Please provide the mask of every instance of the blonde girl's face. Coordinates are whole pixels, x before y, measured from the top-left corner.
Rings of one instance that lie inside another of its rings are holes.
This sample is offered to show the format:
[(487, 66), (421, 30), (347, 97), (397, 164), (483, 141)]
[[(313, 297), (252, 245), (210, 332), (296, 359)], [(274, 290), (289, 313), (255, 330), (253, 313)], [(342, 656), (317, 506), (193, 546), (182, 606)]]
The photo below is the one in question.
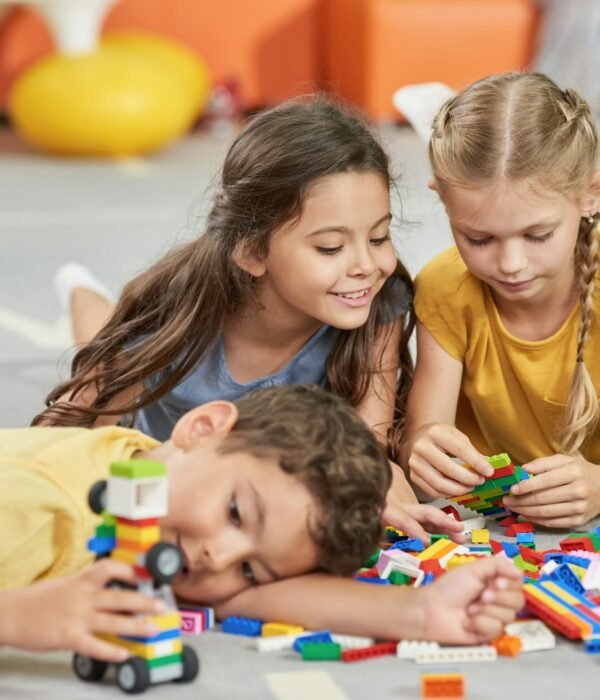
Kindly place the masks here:
[(356, 329), (366, 322), (374, 299), (389, 276), (394, 272), (397, 260), (390, 235), (391, 213), (388, 187), (380, 176), (372, 172), (356, 173), (350, 172), (332, 175), (320, 179), (308, 189), (300, 219), (285, 225), (273, 234), (266, 259), (261, 262), (259, 295), (261, 303), (266, 310), (281, 317), (289, 326), (324, 323), (340, 329)]
[(494, 296), (505, 302), (547, 301), (560, 303), (572, 294), (574, 274), (573, 258), (581, 217), (586, 214), (578, 200), (556, 193), (541, 196), (522, 184), (508, 184), (497, 187), (471, 188), (454, 186), (444, 187), (442, 196), (456, 245), (466, 265), (473, 274), (491, 287)]

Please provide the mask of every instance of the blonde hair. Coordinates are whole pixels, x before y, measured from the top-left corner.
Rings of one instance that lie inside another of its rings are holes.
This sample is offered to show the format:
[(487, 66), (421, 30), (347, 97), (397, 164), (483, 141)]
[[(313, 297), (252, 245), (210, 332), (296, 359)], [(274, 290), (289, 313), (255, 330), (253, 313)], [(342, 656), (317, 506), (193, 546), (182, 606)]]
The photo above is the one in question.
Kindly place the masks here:
[[(549, 78), (540, 74), (506, 73), (478, 81), (445, 103), (434, 120), (429, 156), (436, 185), (442, 198), (446, 186), (486, 186), (505, 181), (525, 183), (538, 193), (551, 191), (567, 196), (580, 196), (588, 186), (596, 165), (598, 138), (588, 104), (573, 90), (562, 90)], [(594, 316), (593, 302), (596, 274), (600, 265), (597, 221), (588, 221), (587, 217), (581, 220), (574, 256), (574, 266), (579, 295), (580, 309), (575, 366), (567, 402), (560, 425), (556, 426), (556, 437), (560, 451), (575, 454), (595, 427), (599, 417), (596, 389), (584, 362), (583, 353)]]

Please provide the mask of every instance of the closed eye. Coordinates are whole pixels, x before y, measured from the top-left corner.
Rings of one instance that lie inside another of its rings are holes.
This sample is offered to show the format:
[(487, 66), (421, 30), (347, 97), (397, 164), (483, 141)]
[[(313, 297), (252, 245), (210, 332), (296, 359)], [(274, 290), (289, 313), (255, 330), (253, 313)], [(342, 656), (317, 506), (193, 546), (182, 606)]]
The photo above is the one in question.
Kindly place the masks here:
[(328, 247), (321, 246), (317, 246), (316, 249), (318, 252), (324, 255), (334, 255), (342, 249), (342, 246)]
[(468, 244), (476, 247), (483, 246), (487, 245), (493, 241), (492, 237), (480, 238), (472, 238), (468, 236), (463, 236)]
[(542, 243), (550, 239), (554, 234), (554, 229), (544, 234), (537, 235), (533, 235), (529, 234), (525, 237), (531, 242), (538, 243)]
[(384, 236), (376, 238), (372, 238), (370, 241), (371, 244), (375, 246), (379, 246), (392, 239), (389, 233)]

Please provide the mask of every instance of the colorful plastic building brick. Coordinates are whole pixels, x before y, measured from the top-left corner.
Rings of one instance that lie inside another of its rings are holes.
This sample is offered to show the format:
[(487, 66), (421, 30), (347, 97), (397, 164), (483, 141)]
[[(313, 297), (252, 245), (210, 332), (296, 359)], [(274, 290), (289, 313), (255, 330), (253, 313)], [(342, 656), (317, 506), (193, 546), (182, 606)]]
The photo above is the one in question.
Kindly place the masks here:
[(342, 653), (342, 649), (341, 645), (333, 642), (307, 642), (302, 645), (301, 654), (303, 660), (310, 660), (337, 661), (341, 659)]
[(439, 649), (440, 647), (438, 643), (434, 642), (411, 640), (401, 640), (397, 645), (397, 651), (396, 651), (398, 658), (407, 659), (414, 659), (420, 653), (431, 652)]
[(521, 653), (551, 649), (556, 647), (556, 637), (546, 625), (540, 620), (518, 620), (506, 626), (505, 630), (508, 635), (518, 637), (521, 641)]
[(276, 622), (269, 622), (262, 625), (261, 635), (267, 637), (272, 636), (289, 635), (293, 635), (297, 636), (305, 632), (304, 628), (298, 625), (293, 625)]
[[(151, 637), (130, 637), (110, 635), (98, 635), (103, 639), (128, 650), (132, 656), (116, 667), (116, 680), (120, 688), (126, 693), (141, 693), (151, 685), (167, 681), (190, 682), (198, 675), (199, 663), (194, 650), (182, 644), (180, 627), (181, 621), (169, 583), (182, 567), (184, 554), (174, 544), (160, 541), (159, 518), (167, 513), (167, 480), (165, 466), (155, 461), (134, 459), (111, 464), (108, 480), (95, 483), (90, 490), (88, 499), (91, 509), (101, 516), (101, 521), (88, 545), (99, 557), (109, 556), (132, 565), (139, 580), (137, 588), (141, 592), (163, 601), (166, 609), (165, 613), (147, 618), (159, 628), (159, 633)], [(73, 658), (73, 670), (79, 678), (86, 681), (99, 681), (105, 674), (108, 663), (76, 653)]]
[(497, 658), (497, 651), (492, 645), (483, 645), (479, 646), (463, 646), (447, 647), (419, 652), (415, 656), (415, 663), (420, 664), (457, 663), (495, 661)]
[(300, 653), (304, 644), (307, 643), (330, 643), (333, 641), (330, 631), (320, 631), (297, 636), (293, 644), (293, 649)]
[(232, 616), (224, 619), (222, 623), (221, 630), (224, 633), (252, 637), (261, 635), (262, 625), (262, 620)]
[(522, 647), (522, 643), (519, 637), (504, 634), (490, 643), (496, 648), (498, 655), (503, 656), (515, 657), (520, 654)]
[(490, 539), (489, 531), (486, 529), (473, 529), (471, 532), (471, 540), (473, 544), (488, 544)]
[[(512, 485), (529, 478), (528, 473), (520, 467), (513, 465), (506, 452), (487, 458), (494, 469), (493, 476), (467, 494), (450, 499), (465, 507), (487, 516), (497, 516), (507, 514), (507, 510), (502, 504), (502, 500)], [(468, 469), (468, 465), (463, 465)]]
[(527, 607), (540, 618), (569, 638), (574, 639), (588, 639), (593, 636), (600, 634), (600, 617), (595, 611), (592, 602), (586, 598), (562, 587), (552, 580), (546, 579), (531, 583), (526, 583), (523, 588)]
[(435, 673), (430, 672), (421, 674), (421, 697), (425, 700), (432, 698), (464, 698), (465, 692), (465, 686), (463, 674), (456, 672)]
[(181, 618), (181, 630), (183, 635), (197, 635), (214, 627), (215, 621), (215, 617), (214, 610), (209, 607), (205, 607), (186, 605), (184, 606), (179, 606), (179, 610)]
[(382, 642), (382, 643), (371, 645), (366, 647), (349, 649), (342, 651), (341, 657), (344, 662), (354, 662), (385, 655), (396, 655), (397, 646), (397, 642)]

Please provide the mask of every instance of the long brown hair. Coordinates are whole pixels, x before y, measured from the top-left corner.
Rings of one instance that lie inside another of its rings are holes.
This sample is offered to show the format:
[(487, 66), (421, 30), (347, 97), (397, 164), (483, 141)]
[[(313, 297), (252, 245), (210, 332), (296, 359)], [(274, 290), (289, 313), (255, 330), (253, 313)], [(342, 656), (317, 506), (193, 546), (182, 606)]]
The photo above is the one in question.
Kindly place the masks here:
[[(447, 185), (491, 185), (505, 180), (528, 183), (534, 190), (579, 197), (586, 192), (596, 165), (598, 150), (598, 137), (588, 104), (573, 89), (562, 90), (549, 78), (541, 74), (507, 73), (478, 81), (446, 103), (435, 118), (429, 152), (434, 177), (442, 199)], [(559, 449), (568, 454), (576, 453), (598, 424), (599, 409), (596, 389), (585, 364), (583, 355), (594, 313), (593, 299), (597, 272), (600, 266), (597, 217), (582, 217), (573, 260), (580, 305), (578, 337), (573, 376), (562, 421), (555, 429)]]
[[(300, 216), (307, 190), (317, 179), (341, 172), (375, 172), (390, 188), (392, 181), (388, 158), (373, 131), (360, 114), (327, 98), (319, 96), (286, 102), (255, 117), (238, 136), (225, 157), (220, 184), (207, 220), (204, 234), (170, 252), (126, 285), (110, 319), (90, 343), (78, 351), (73, 360), (71, 379), (58, 385), (46, 398), (47, 409), (33, 420), (56, 425), (92, 425), (98, 416), (130, 413), (160, 399), (190, 372), (222, 332), (225, 317), (238, 311), (255, 292), (255, 280), (233, 262), (234, 250), (242, 243), (257, 256), (267, 256), (272, 231)], [(394, 294), (389, 281), (375, 298), (366, 324), (358, 329), (341, 332), (327, 362), (328, 388), (356, 407), (365, 396), (374, 374), (382, 370), (378, 359), (373, 367), (372, 348), (383, 321), (390, 318)], [(408, 344), (414, 317), (409, 309), (402, 319), (404, 330), (399, 350), (401, 368), (396, 401), (392, 444), (400, 444), (397, 436), (404, 422), (406, 397), (413, 370)], [(108, 410), (109, 402), (122, 391), (156, 374), (161, 379), (133, 402)], [(91, 384), (98, 393), (90, 407), (77, 407), (71, 402)], [(399, 260), (393, 277), (400, 278), (412, 296), (412, 282), (406, 269)], [(66, 394), (71, 401), (58, 400)]]

